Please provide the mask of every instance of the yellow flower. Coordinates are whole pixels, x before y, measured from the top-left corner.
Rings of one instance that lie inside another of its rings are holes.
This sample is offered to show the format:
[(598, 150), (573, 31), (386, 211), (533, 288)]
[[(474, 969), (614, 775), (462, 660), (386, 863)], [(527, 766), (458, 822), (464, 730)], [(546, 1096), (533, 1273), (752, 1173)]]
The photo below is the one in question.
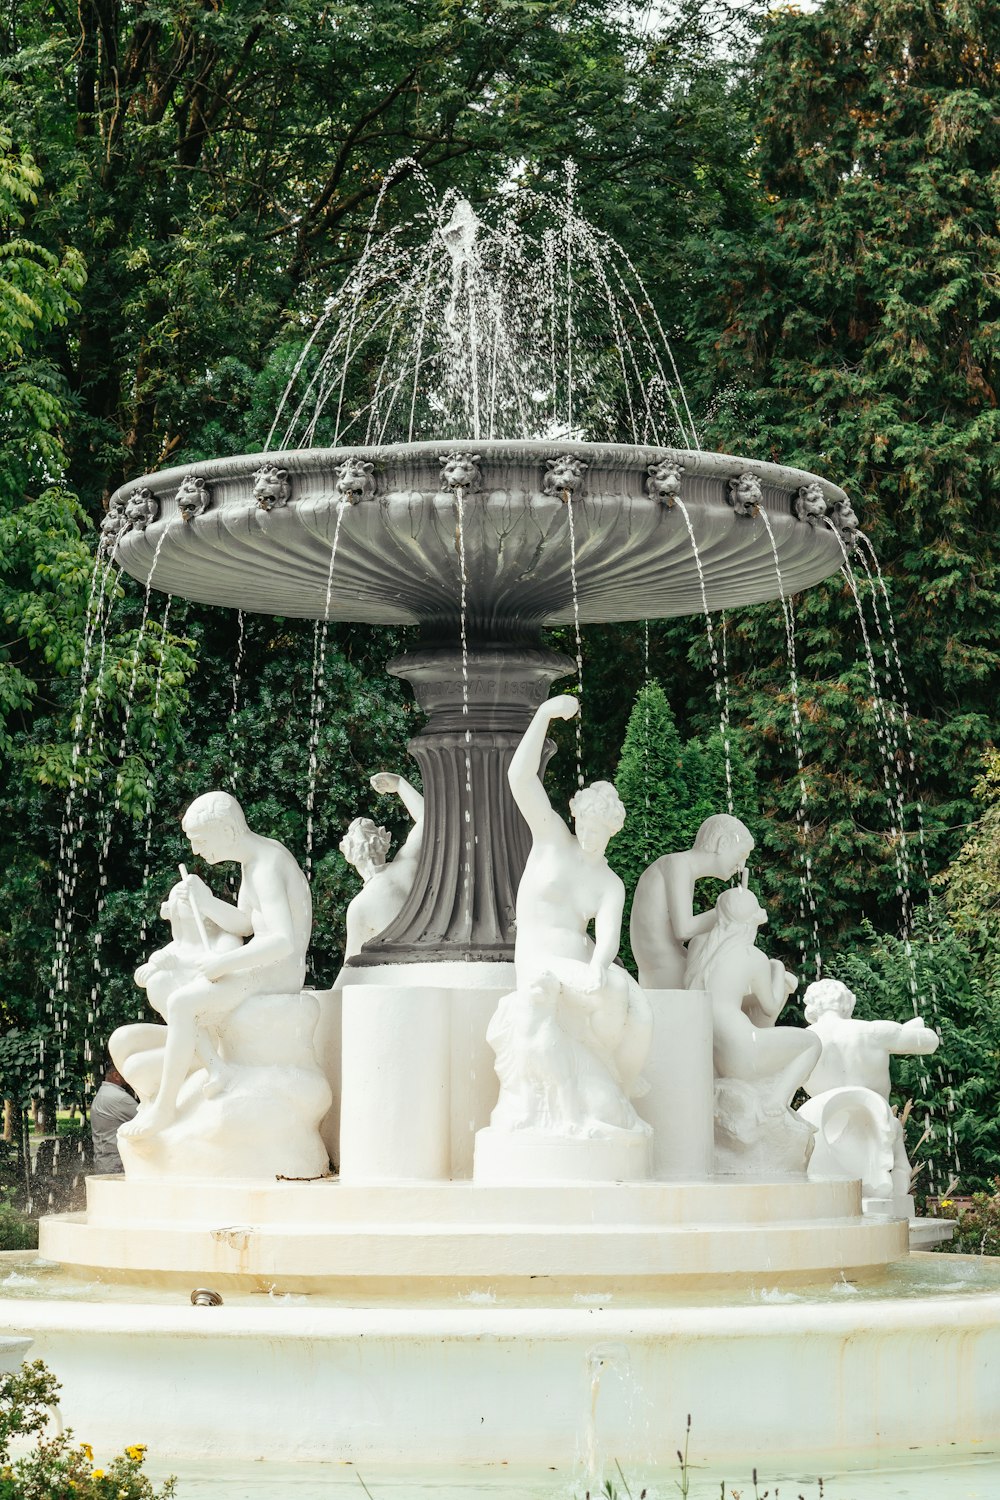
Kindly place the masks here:
[(939, 1207), (943, 1209), (948, 1209), (954, 1206), (953, 1200), (944, 1198), (939, 1201)]
[(143, 1444), (126, 1445), (125, 1452), (128, 1458), (134, 1462), (142, 1463), (146, 1451), (147, 1445)]
[(93, 1479), (101, 1478), (105, 1477), (105, 1471), (99, 1467), (92, 1470), (91, 1477)]
[(92, 1447), (87, 1443), (80, 1443), (80, 1449), (89, 1462), (93, 1463), (94, 1456)]

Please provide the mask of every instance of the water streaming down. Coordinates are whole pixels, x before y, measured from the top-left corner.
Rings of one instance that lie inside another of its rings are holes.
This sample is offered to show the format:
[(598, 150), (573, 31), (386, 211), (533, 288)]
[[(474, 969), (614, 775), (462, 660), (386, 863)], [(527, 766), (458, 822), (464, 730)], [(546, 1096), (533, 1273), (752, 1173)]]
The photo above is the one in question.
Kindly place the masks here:
[(240, 707), (240, 694), (242, 683), (242, 671), (245, 652), (246, 636), (245, 632), (246, 620), (245, 612), (241, 609), (237, 611), (237, 640), (232, 680), (232, 695), (230, 713), (231, 732), (230, 737), (230, 758), (229, 789), (234, 795), (238, 787), (241, 758), (242, 741), (238, 726), (238, 714)]
[(577, 688), (580, 705), (575, 716), (576, 777), (578, 789), (585, 785), (582, 751), (583, 674), (583, 653), (580, 623), (575, 526), (572, 497), (567, 494), (565, 498), (567, 508), (574, 625), (575, 657), (577, 672)]
[[(53, 1021), (59, 1046), (54, 1069), (55, 1108), (62, 1106), (70, 1035), (70, 966), (73, 947), (74, 909), (93, 773), (93, 759), (102, 712), (107, 638), (118, 580), (111, 583), (117, 544), (105, 561), (98, 556), (86, 613), (78, 704), (72, 727), (73, 735), (69, 775), (60, 833), (54, 956), (46, 1009)], [(46, 1103), (44, 1036), (39, 1041), (38, 1071), (40, 1099)], [(92, 1013), (88, 1008), (83, 1043), (84, 1057), (90, 1059)], [(97, 644), (97, 665), (92, 667)]]
[(334, 572), (344, 512), (349, 502), (345, 496), (338, 502), (326, 582), (324, 620), (314, 622), (314, 637), (307, 763), (307, 778), (306, 810), (307, 816), (305, 872), (308, 879), (312, 880), (314, 838), (314, 821), (318, 766), (318, 751), (320, 730), (325, 701), (325, 680), (328, 626), (333, 590)]
[[(894, 794), (893, 781), (898, 781), (898, 764), (893, 764), (887, 712), (880, 687), (874, 653), (857, 581), (848, 551), (838, 532), (843, 558), (842, 573), (852, 597), (860, 629), (872, 698), (873, 713), (882, 764), (883, 781), (896, 874), (896, 892), (901, 904), (902, 924), (901, 929), (908, 970), (908, 981), (914, 1015), (920, 1014), (919, 985), (911, 938), (911, 904), (905, 830), (901, 815), (901, 795)], [(923, 1098), (922, 1109), (926, 1136), (934, 1142), (936, 1125), (929, 1108), (927, 1066), (921, 1059), (917, 1068)], [(932, 1154), (928, 1159), (929, 1185), (933, 1191), (939, 1186), (935, 1158)], [(946, 1125), (947, 1135), (951, 1133), (950, 1120)]]
[(673, 500), (684, 519), (696, 567), (713, 679), (714, 692), (724, 750), (726, 783), (728, 796), (727, 811), (733, 814), (731, 748), (728, 730), (728, 681), (724, 695), (720, 669), (720, 661), (708, 601), (704, 571), (696, 536), (688, 508), (678, 494)]
[[(128, 686), (123, 707), (121, 728), (115, 755), (106, 771), (98, 780), (95, 813), (98, 829), (98, 849), (96, 867), (98, 899), (93, 921), (92, 952), (92, 967), (89, 1016), (94, 1038), (101, 1038), (102, 996), (104, 979), (101, 922), (106, 903), (108, 887), (107, 865), (113, 836), (118, 826), (126, 767), (127, 746), (143, 648), (146, 638), (150, 612), (152, 579), (169, 529), (164, 527), (158, 539), (145, 584), (142, 610), (131, 657)], [(108, 777), (114, 777), (114, 796), (109, 800)], [(98, 1039), (98, 1060), (104, 1043)], [(85, 1057), (91, 1060), (85, 1039)]]
[(469, 708), (469, 653), (468, 630), (468, 577), (465, 542), (464, 495), (462, 485), (455, 489), (456, 521), (456, 538), (460, 575), (460, 629), (462, 669), (462, 709), (464, 725), (464, 752), (465, 786), (463, 864), (463, 890), (468, 901), (472, 862), (471, 838), (473, 789), (472, 785), (471, 734), (468, 724)]
[[(822, 959), (818, 923), (818, 911), (813, 884), (810, 842), (812, 833), (808, 808), (808, 789), (805, 774), (804, 752), (799, 697), (794, 611), (792, 601), (786, 597), (776, 540), (766, 509), (761, 505), (759, 512), (769, 537), (780, 594), (780, 602), (784, 624), (790, 683), (792, 736), (796, 759), (799, 799), (796, 809), (800, 862), (800, 914), (804, 924), (811, 923), (814, 945), (815, 978), (822, 977)], [(803, 968), (806, 962), (805, 939), (803, 935), (802, 946)]]
[[(888, 588), (875, 550), (868, 538), (861, 536), (862, 547), (855, 555), (868, 581), (873, 620), (882, 648), (885, 665), (884, 677), (893, 731), (893, 757), (896, 768), (895, 785), (900, 827), (904, 819), (902, 778), (900, 768), (904, 756), (897, 728), (902, 724), (906, 740), (906, 758), (911, 778), (915, 780), (917, 773), (915, 748), (909, 712), (908, 694)], [(951, 1118), (956, 1110), (953, 1073), (937, 1060), (934, 1065), (936, 1076), (945, 1093), (947, 1114), (944, 1124), (947, 1149), (954, 1172), (960, 1176), (961, 1164)], [(930, 889), (930, 876), (927, 858), (923, 806), (919, 786), (914, 786), (915, 808), (920, 865), (925, 888)], [(911, 896), (904, 910), (901, 936), (914, 980), (916, 973), (916, 962), (912, 947), (914, 902)], [(927, 989), (932, 1024), (941, 1036), (940, 1014), (937, 985), (932, 964)], [(899, 693), (898, 705), (893, 695), (893, 668)], [(920, 994), (913, 994), (915, 1010), (920, 1006)], [(908, 860), (904, 869), (908, 882), (911, 874)], [(934, 932), (928, 931), (928, 942), (934, 944)]]
[[(148, 891), (152, 864), (151, 856), (154, 808), (155, 804), (155, 778), (153, 773), (159, 741), (159, 731), (166, 641), (174, 596), (167, 594), (160, 626), (161, 648), (157, 664), (151, 722), (152, 734), (148, 757), (148, 766), (146, 778), (146, 800), (144, 814), (142, 891)], [(143, 904), (142, 926), (140, 930), (139, 951), (144, 953), (146, 949), (151, 907), (146, 900)]]

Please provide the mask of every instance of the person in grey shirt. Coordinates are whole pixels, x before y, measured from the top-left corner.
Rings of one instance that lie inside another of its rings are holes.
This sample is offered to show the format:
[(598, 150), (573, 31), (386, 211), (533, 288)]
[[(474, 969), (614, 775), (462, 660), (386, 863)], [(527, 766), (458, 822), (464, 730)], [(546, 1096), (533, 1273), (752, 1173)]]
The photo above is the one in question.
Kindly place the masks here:
[(90, 1107), (90, 1121), (93, 1146), (93, 1171), (99, 1174), (123, 1173), (124, 1169), (118, 1148), (117, 1133), (120, 1126), (133, 1118), (138, 1108), (137, 1100), (129, 1090), (125, 1080), (113, 1065), (109, 1065)]

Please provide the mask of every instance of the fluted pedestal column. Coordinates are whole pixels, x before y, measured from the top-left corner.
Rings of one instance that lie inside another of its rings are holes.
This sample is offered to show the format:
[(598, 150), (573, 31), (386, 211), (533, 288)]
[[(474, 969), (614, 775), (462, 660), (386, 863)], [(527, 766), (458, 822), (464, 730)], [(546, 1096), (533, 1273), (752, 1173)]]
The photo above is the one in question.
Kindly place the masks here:
[(507, 771), (513, 752), (553, 680), (574, 670), (571, 659), (551, 651), (520, 646), (488, 645), (468, 649), (467, 689), (463, 684), (462, 651), (453, 647), (429, 647), (391, 661), (387, 670), (412, 682), (419, 706), (429, 715), (427, 724), (408, 745), (422, 772), (424, 799), (424, 836), (410, 897), (394, 922), (350, 961), (352, 966), (457, 960), (510, 961), (513, 956), (516, 893), (531, 843), (529, 832), (509, 793)]

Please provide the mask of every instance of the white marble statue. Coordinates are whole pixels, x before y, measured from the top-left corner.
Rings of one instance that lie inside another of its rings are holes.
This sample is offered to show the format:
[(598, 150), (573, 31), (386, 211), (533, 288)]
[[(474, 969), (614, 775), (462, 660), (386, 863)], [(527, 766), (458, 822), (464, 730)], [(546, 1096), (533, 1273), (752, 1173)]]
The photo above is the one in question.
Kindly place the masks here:
[(695, 915), (693, 908), (696, 881), (705, 878), (728, 880), (745, 869), (747, 861), (754, 848), (754, 839), (742, 821), (726, 813), (708, 817), (699, 828), (692, 848), (662, 856), (644, 871), (637, 884), (631, 913), (630, 940), (638, 968), (639, 982), (646, 989), (676, 989), (684, 987), (688, 958), (686, 944), (710, 931), (716, 922), (717, 908)]
[(354, 818), (339, 845), (341, 854), (357, 871), (365, 884), (347, 906), (345, 960), (355, 956), (366, 942), (382, 933), (400, 912), (411, 889), (423, 836), (423, 797), (404, 777), (381, 771), (370, 778), (370, 785), (381, 794), (397, 793), (414, 822), (404, 843), (392, 861), (385, 860), (392, 839), (386, 830), (367, 817)]
[(638, 1117), (597, 1046), (584, 1044), (573, 1031), (586, 1029), (592, 1012), (586, 1004), (577, 1029), (569, 1021), (568, 1010), (595, 998), (562, 983), (552, 971), (539, 973), (524, 989), (518, 989), (502, 998), (486, 1032), (495, 1054), (500, 1093), (491, 1117), (491, 1128), (503, 1131), (532, 1130), (563, 1137), (613, 1138), (622, 1131), (649, 1134), (649, 1128)]
[(914, 1210), (909, 1190), (911, 1168), (906, 1154), (902, 1126), (889, 1105), (891, 1055), (930, 1055), (940, 1045), (937, 1033), (917, 1016), (904, 1023), (854, 1020), (855, 994), (841, 981), (826, 978), (810, 984), (804, 995), (805, 1015), (810, 1030), (822, 1041), (822, 1053), (803, 1085), (810, 1097), (798, 1113), (817, 1129), (815, 1150), (809, 1166), (810, 1176), (847, 1176), (861, 1180), (865, 1212), (912, 1217)]
[(516, 906), (515, 991), (502, 998), (486, 1034), (495, 1054), (501, 1093), (489, 1127), (476, 1135), (476, 1180), (574, 1180), (646, 1177), (649, 1165), (649, 1126), (639, 1118), (629, 1100), (647, 1092), (642, 1073), (652, 1042), (652, 1018), (647, 996), (617, 962), (625, 887), (604, 858), (607, 844), (624, 822), (625, 811), (612, 785), (600, 782), (578, 792), (571, 801), (575, 835), (551, 807), (539, 776), (548, 727), (554, 718), (570, 718), (579, 710), (576, 698), (566, 695), (549, 700), (538, 709), (511, 760), (507, 776), (512, 794), (532, 833), (532, 845), (519, 886)]
[(648, 1090), (642, 1072), (652, 1041), (652, 1015), (647, 996), (617, 962), (625, 891), (604, 857), (607, 844), (624, 823), (625, 811), (612, 784), (600, 781), (578, 792), (571, 801), (575, 835), (551, 806), (539, 776), (548, 727), (554, 718), (570, 719), (580, 707), (573, 696), (551, 698), (539, 707), (511, 760), (507, 775), (512, 795), (532, 834), (532, 845), (516, 896), (515, 991), (502, 998), (486, 1033), (495, 1054), (501, 1092), (489, 1126), (477, 1134), (474, 1176), (480, 1181), (640, 1179), (648, 1175), (650, 1128), (629, 1102)]
[(627, 1097), (640, 1097), (647, 1087), (640, 1076), (651, 1045), (652, 1021), (647, 996), (617, 960), (625, 895), (623, 882), (610, 868), (604, 855), (609, 840), (624, 826), (625, 810), (612, 783), (598, 782), (577, 792), (570, 802), (575, 834), (551, 806), (538, 774), (550, 721), (574, 717), (579, 707), (576, 697), (566, 694), (546, 701), (538, 708), (511, 761), (507, 774), (512, 795), (531, 832), (532, 845), (518, 889), (516, 908), (515, 967), (518, 990), (527, 990), (540, 975), (554, 974), (567, 994), (566, 1017), (585, 1044), (596, 1048), (608, 1063)]
[(109, 1041), (110, 1054), (141, 1100), (137, 1116), (118, 1132), (127, 1174), (320, 1175), (328, 1162), (317, 1128), (330, 1102), (330, 1089), (317, 1066), (313, 1042), (319, 1005), (302, 987), (311, 928), (311, 900), (308, 884), (292, 855), (278, 842), (250, 831), (237, 800), (225, 792), (211, 792), (194, 800), (182, 822), (194, 852), (212, 863), (240, 861), (242, 878), (236, 905), (217, 899), (197, 876), (185, 874), (160, 911), (171, 923), (172, 939), (137, 970), (136, 980), (165, 1019), (166, 1027), (144, 1024), (120, 1028)]
[(766, 912), (746, 884), (746, 872), (743, 883), (720, 894), (711, 928), (691, 940), (685, 980), (688, 987), (708, 992), (713, 1013), (713, 1057), (716, 1082), (716, 1169), (727, 1173), (800, 1172), (805, 1170), (813, 1133), (787, 1106), (816, 1063), (822, 1045), (814, 1033), (798, 1027), (777, 1027), (775, 1023), (798, 980), (776, 959), (769, 960), (756, 946), (757, 929), (767, 920)]

